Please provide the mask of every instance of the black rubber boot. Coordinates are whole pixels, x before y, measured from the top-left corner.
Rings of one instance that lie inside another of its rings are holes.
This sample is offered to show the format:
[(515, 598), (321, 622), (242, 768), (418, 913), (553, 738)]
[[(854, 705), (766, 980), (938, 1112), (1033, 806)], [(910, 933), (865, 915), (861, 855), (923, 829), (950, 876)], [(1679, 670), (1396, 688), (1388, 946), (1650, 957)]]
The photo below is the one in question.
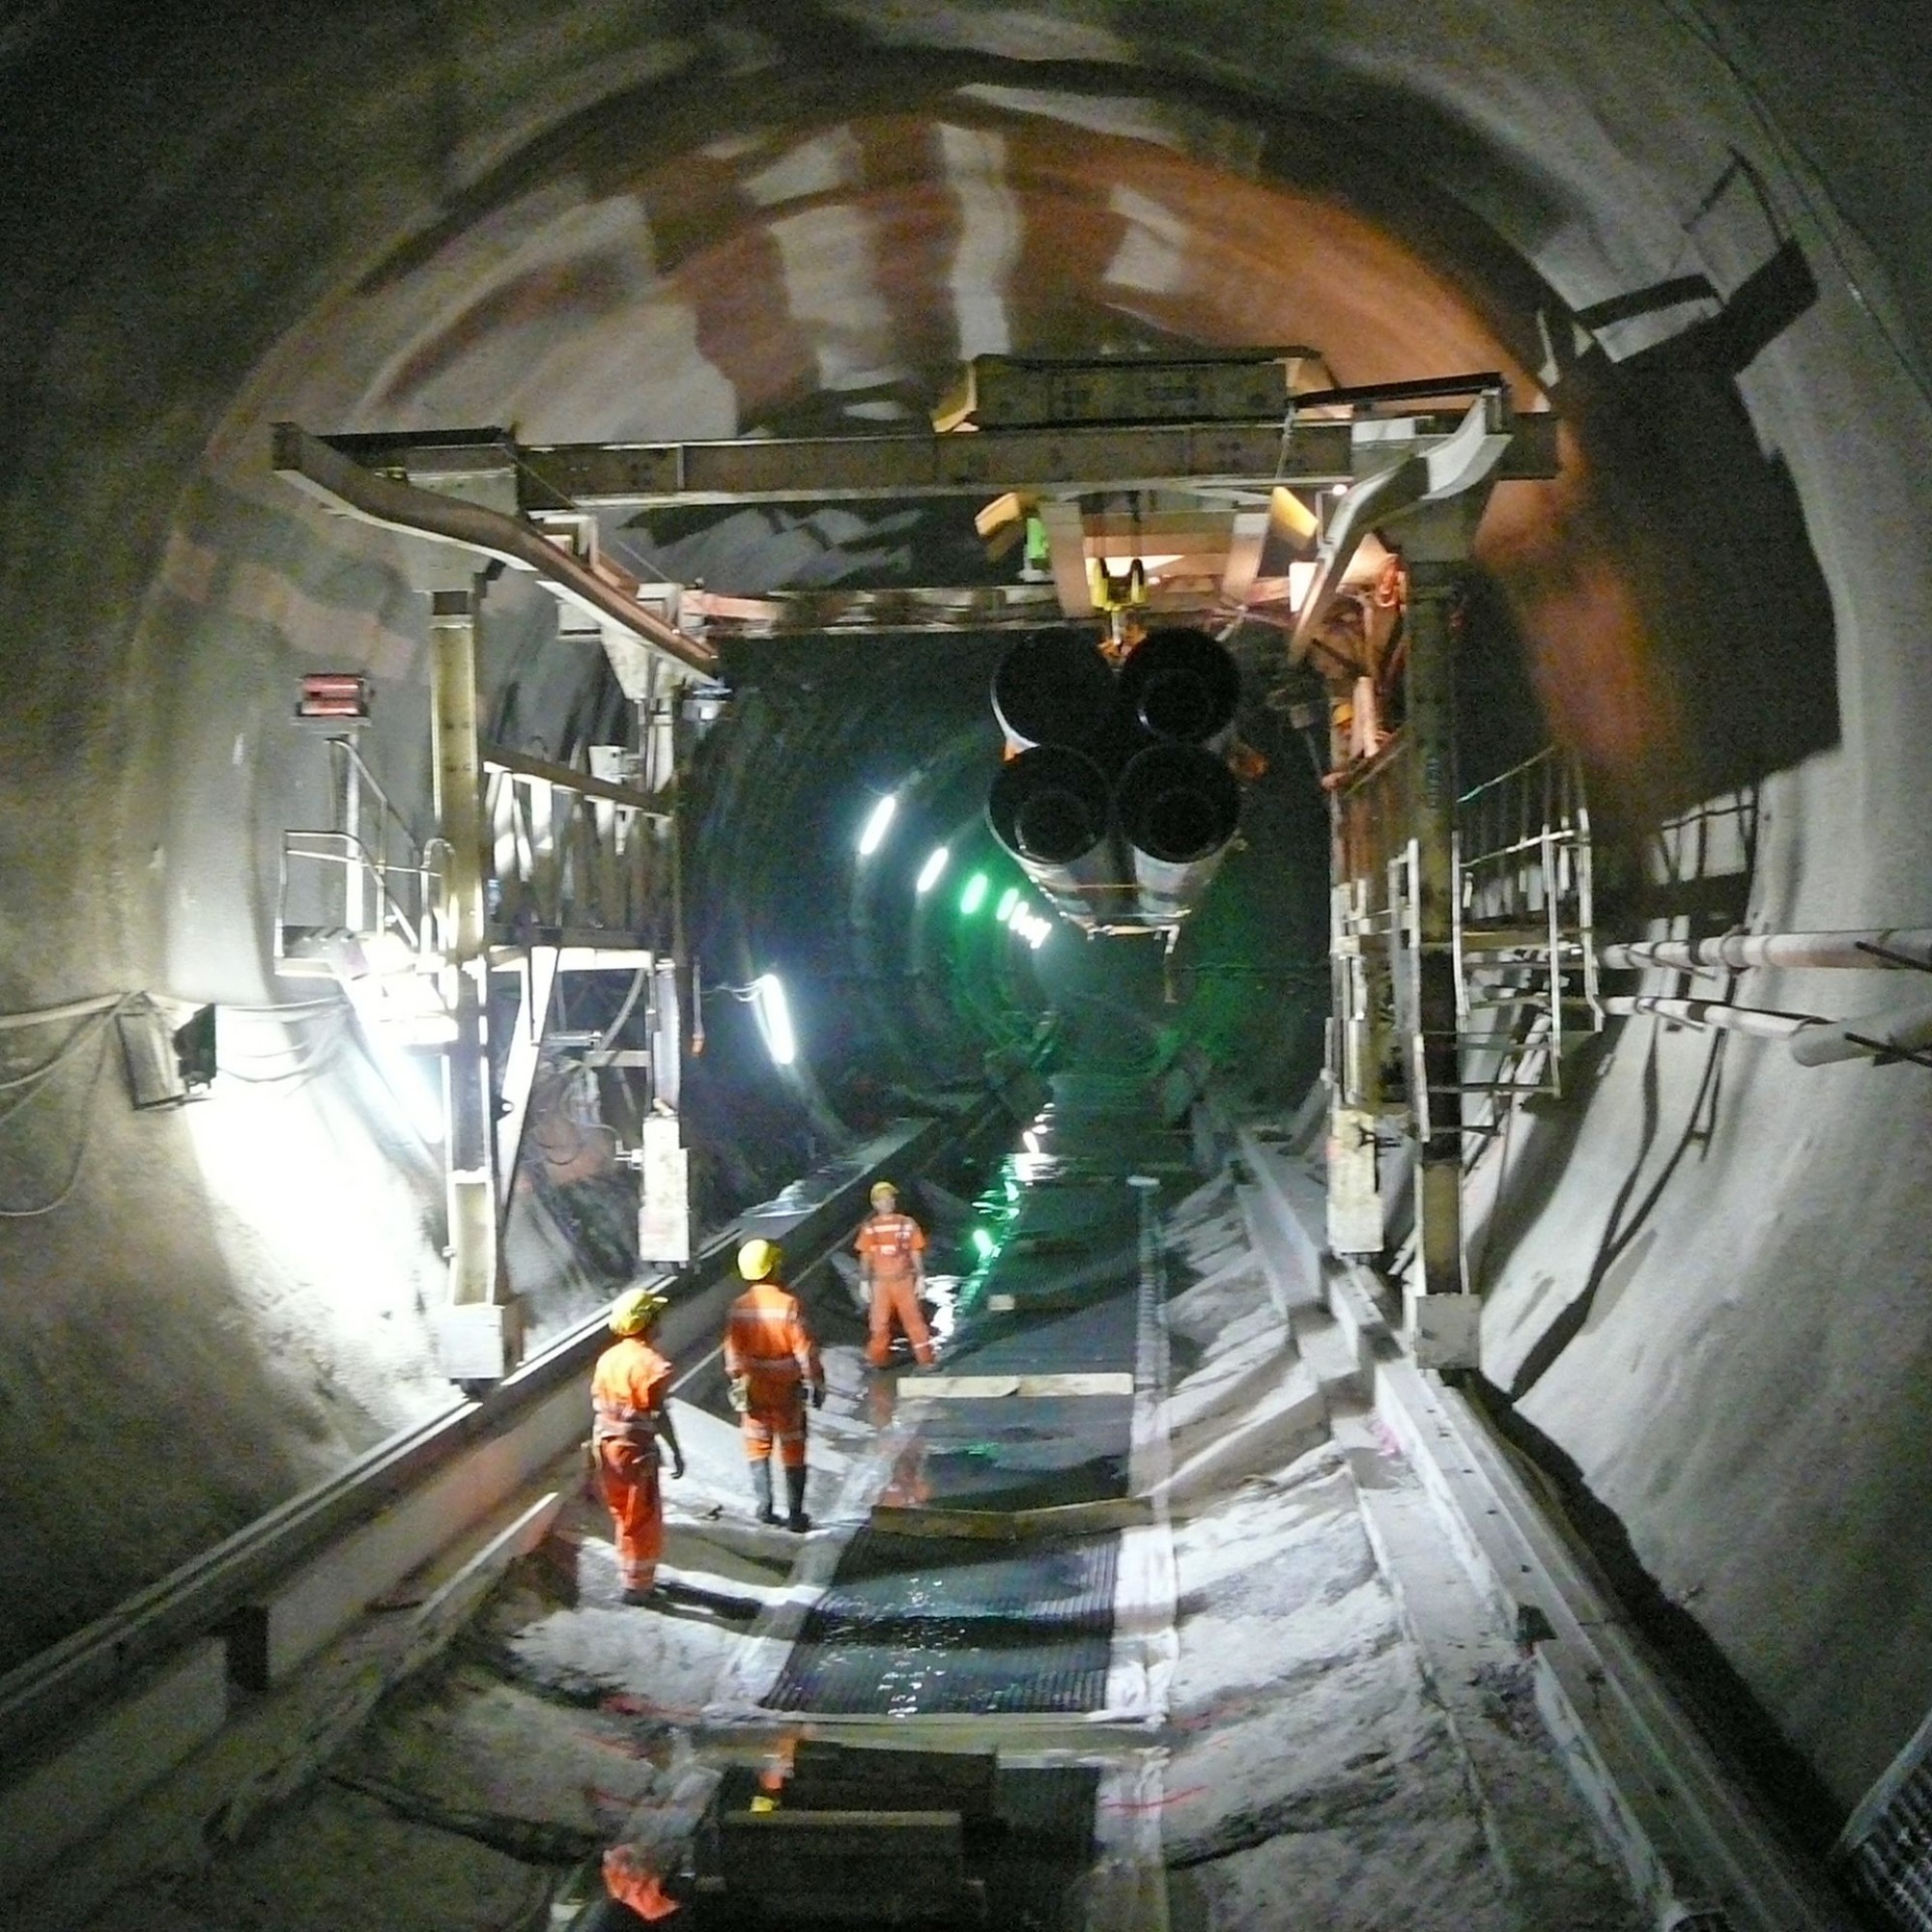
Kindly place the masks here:
[(788, 1511), (786, 1527), (795, 1533), (803, 1533), (811, 1527), (810, 1519), (805, 1514), (804, 1503), (808, 1475), (807, 1467), (788, 1468), (784, 1470)]
[(761, 1460), (751, 1463), (753, 1493), (756, 1506), (755, 1515), (758, 1522), (775, 1525), (779, 1520), (774, 1505), (773, 1483), (770, 1462)]

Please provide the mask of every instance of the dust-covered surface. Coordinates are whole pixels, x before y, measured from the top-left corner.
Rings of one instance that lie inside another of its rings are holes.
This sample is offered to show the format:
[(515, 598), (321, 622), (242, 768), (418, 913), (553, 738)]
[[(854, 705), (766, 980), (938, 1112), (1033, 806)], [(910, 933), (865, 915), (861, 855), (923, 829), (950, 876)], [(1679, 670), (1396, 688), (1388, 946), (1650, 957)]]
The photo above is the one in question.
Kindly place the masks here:
[[(1176, 1379), (1164, 1402), (1185, 1484), (1168, 1488), (1178, 1581), (1179, 1653), (1163, 1725), (1118, 1735), (1168, 1754), (1145, 1818), (1145, 1873), (1166, 1872), (1172, 1921), (1185, 1932), (1630, 1932), (1634, 1922), (1532, 1709), (1525, 1664), (1495, 1633), (1457, 1635), (1452, 1679), (1417, 1636), (1406, 1597), (1392, 1589), (1381, 1552), (1434, 1532), (1404, 1466), (1369, 1425), (1313, 1383), (1248, 1246), (1232, 1189), (1215, 1183), (1171, 1214), (1167, 1309)], [(539, 1924), (548, 1903), (615, 1844), (678, 1861), (722, 1763), (758, 1759), (789, 1726), (774, 1720), (707, 1730), (707, 1713), (775, 1609), (830, 1575), (841, 1528), (801, 1537), (751, 1521), (740, 1438), (727, 1416), (678, 1401), (674, 1411), (689, 1471), (668, 1483), (667, 1594), (647, 1608), (622, 1605), (607, 1516), (568, 1466), (556, 1472), (572, 1492), (547, 1545), (514, 1570), (440, 1664), (397, 1694), (309, 1793), (208, 1865), (143, 1891), (143, 1909), (161, 1932), (226, 1932), (255, 1924), (313, 1932), (435, 1927), (459, 1932)], [(892, 1416), (893, 1385), (862, 1372), (847, 1310), (827, 1309), (829, 1403), (813, 1420), (814, 1498), (822, 1513), (893, 1459), (866, 1456)], [(126, 1897), (92, 1931), (125, 1922)], [(1012, 1662), (996, 1642), (980, 1662)], [(1365, 1502), (1384, 1515), (1372, 1538)]]
[[(1223, 1442), (1254, 1445), (1244, 1469), (1182, 1508), (1174, 1534), (1181, 1598), (1162, 1830), (1174, 1926), (1187, 1932), (1377, 1932), (1395, 1925), (1423, 1932), (1539, 1932), (1545, 1927), (1626, 1932), (1639, 1923), (1564, 1777), (1556, 1751), (1528, 1704), (1527, 1665), (1498, 1639), (1458, 1667), (1492, 1673), (1473, 1717), (1420, 1652), (1365, 1528), (1352, 1453), (1327, 1438), (1299, 1448), (1271, 1422), (1294, 1368), (1292, 1341), (1247, 1239), (1231, 1187), (1204, 1188), (1173, 1217), (1171, 1264), (1182, 1288), (1168, 1305), (1179, 1375), (1168, 1409), (1204, 1468)], [(1363, 1473), (1380, 1487), (1406, 1482), (1405, 1469), (1388, 1446), (1369, 1452)], [(1503, 1804), (1521, 1785), (1532, 1802)]]

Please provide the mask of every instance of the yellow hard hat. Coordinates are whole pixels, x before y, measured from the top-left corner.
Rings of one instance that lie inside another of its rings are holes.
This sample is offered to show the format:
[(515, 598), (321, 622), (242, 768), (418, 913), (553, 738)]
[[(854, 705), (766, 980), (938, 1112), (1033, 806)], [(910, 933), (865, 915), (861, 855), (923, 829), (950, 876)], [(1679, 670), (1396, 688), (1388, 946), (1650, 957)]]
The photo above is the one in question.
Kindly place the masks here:
[(888, 1179), (883, 1179), (873, 1183), (869, 1191), (869, 1198), (875, 1204), (884, 1196), (891, 1196), (896, 1198), (898, 1191), (895, 1183)]
[(755, 1283), (776, 1275), (781, 1265), (782, 1256), (781, 1248), (775, 1243), (761, 1237), (754, 1237), (743, 1244), (738, 1251), (737, 1264), (740, 1274), (746, 1281)]
[(633, 1337), (640, 1334), (656, 1321), (668, 1304), (666, 1297), (652, 1289), (640, 1286), (626, 1291), (613, 1303), (609, 1320), (611, 1330), (620, 1337)]

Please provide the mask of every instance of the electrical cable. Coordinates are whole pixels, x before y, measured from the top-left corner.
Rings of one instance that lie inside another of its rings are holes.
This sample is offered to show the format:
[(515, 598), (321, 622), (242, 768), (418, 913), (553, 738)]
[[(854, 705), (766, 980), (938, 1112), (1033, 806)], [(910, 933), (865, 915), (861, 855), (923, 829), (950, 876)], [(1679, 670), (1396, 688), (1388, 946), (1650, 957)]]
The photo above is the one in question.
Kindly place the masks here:
[[(33, 1208), (20, 1208), (0, 1207), (0, 1219), (32, 1219), (51, 1214), (67, 1204), (77, 1188), (93, 1140), (94, 1105), (107, 1059), (107, 1036), (104, 1023), (95, 1032), (99, 1044), (95, 1065), (82, 1105), (81, 1131), (71, 1166), (59, 1192), (48, 1201)], [(116, 1003), (115, 1011), (126, 1004), (125, 1000)], [(14, 1112), (25, 1105), (25, 1101), (15, 1104)]]
[(54, 1072), (107, 1026), (112, 1018), (141, 995), (120, 995), (109, 1005), (96, 1009), (84, 1023), (45, 1061), (28, 1072), (0, 1081), (0, 1092), (31, 1090), (0, 1115), (1, 1126), (35, 1098)]
[(8, 1015), (0, 1015), (0, 1032), (29, 1029), (36, 1026), (89, 1016), (119, 1006), (128, 996), (125, 994), (108, 994), (66, 1003), (58, 1006)]
[(241, 1053), (240, 1059), (263, 1062), (282, 1058), (293, 1059), (298, 1064), (270, 1072), (250, 1072), (236, 1065), (233, 1050), (223, 1056), (220, 1071), (224, 1076), (251, 1085), (264, 1086), (307, 1078), (334, 1058), (341, 1048), (349, 1031), (346, 1009), (343, 1018), (338, 1020), (331, 1031), (299, 1045), (272, 1048), (261, 1054)]
[(601, 1052), (609, 1050), (628, 1020), (642, 991), (651, 968), (641, 964), (636, 970), (630, 988), (614, 1018), (599, 1037), (596, 1051)]

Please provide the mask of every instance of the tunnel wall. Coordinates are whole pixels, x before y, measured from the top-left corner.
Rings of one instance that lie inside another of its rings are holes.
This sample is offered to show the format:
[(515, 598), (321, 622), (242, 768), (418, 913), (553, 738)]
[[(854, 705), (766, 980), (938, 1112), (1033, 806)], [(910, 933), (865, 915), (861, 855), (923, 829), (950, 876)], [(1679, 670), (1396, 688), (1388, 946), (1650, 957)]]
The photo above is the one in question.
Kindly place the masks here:
[[(1911, 134), (1926, 95), (1880, 10), (1644, 7), (1164, 4), (790, 10), (496, 5), (45, 10), (0, 43), (12, 195), (0, 220), (0, 288), (11, 338), (0, 564), (0, 866), (8, 882), (0, 974), (9, 1009), (121, 987), (260, 1004), (273, 838), (312, 799), (283, 716), (295, 669), (359, 659), (377, 674), (391, 755), (407, 768), (423, 695), (420, 560), (294, 501), (263, 470), (265, 424), (283, 413), (334, 429), (497, 417), (507, 396), (529, 435), (732, 434), (747, 402), (667, 313), (661, 337), (624, 336), (613, 409), (610, 291), (572, 280), (573, 234), (630, 216), (544, 144), (611, 97), (658, 99), (662, 121), (625, 109), (637, 142), (678, 152), (677, 93), (786, 88), (862, 58), (1027, 63), (1075, 96), (1117, 68), (1123, 95), (1190, 83), (1321, 120), (1425, 178), (1574, 310), (1696, 268), (1728, 292), (1794, 237), (1819, 296), (1738, 378), (1751, 435), (1787, 469), (1830, 603), (1830, 635), (1760, 640), (1823, 654), (1833, 711), (1819, 748), (1753, 781), (1749, 857), (1717, 834), (1657, 847), (1652, 869), (1719, 880), (1700, 900), (1770, 929), (1925, 922), (1932, 664), (1926, 653), (1923, 271), (1932, 231)], [(1524, 1126), (1496, 1212), (1476, 1232), (1489, 1371), (1622, 1520), (1645, 1566), (1711, 1635), (1843, 1804), (1853, 1801), (1932, 1702), (1932, 1527), (1926, 1438), (1932, 1313), (1922, 1237), (1932, 1088), (1918, 1067), (1798, 1069), (1762, 1042), (1711, 1043), (1636, 1021), (1609, 1039), (1581, 1100)], [(19, 1532), (0, 1558), (0, 1643), (24, 1644), (86, 1614), (438, 1395), (423, 1364), (420, 1307), (440, 1282), (434, 1178), (354, 1068), (235, 1115), (229, 1094), (169, 1119), (129, 1117), (109, 1071), (97, 1104), (62, 1088), (4, 1157), (16, 1204), (57, 1189), (84, 1119), (94, 1137), (70, 1207), (0, 1226), (0, 1441)], [(821, 280), (787, 318), (744, 316), (744, 367), (770, 366), (774, 390), (865, 375), (842, 284), (854, 222), (819, 221)], [(1757, 1003), (1849, 1011), (1889, 988), (1811, 978), (1747, 986)], [(527, 269), (491, 314), (472, 316), (464, 292), (506, 255)], [(1389, 350), (1432, 346), (1428, 289), (1413, 312), (1383, 317)], [(1606, 334), (1614, 358), (1669, 333), (1656, 316)], [(1578, 730), (1617, 708), (1615, 690), (1580, 680)], [(1495, 325), (1534, 368), (1536, 319), (1519, 310)], [(354, 1202), (354, 1238), (324, 1239), (321, 1203)], [(477, 336), (455, 363), (420, 354), (461, 323)], [(646, 278), (679, 238), (656, 234), (626, 256)], [(1150, 117), (1111, 110), (1096, 139), (1135, 138)], [(1156, 265), (1186, 247), (1143, 223)]]

